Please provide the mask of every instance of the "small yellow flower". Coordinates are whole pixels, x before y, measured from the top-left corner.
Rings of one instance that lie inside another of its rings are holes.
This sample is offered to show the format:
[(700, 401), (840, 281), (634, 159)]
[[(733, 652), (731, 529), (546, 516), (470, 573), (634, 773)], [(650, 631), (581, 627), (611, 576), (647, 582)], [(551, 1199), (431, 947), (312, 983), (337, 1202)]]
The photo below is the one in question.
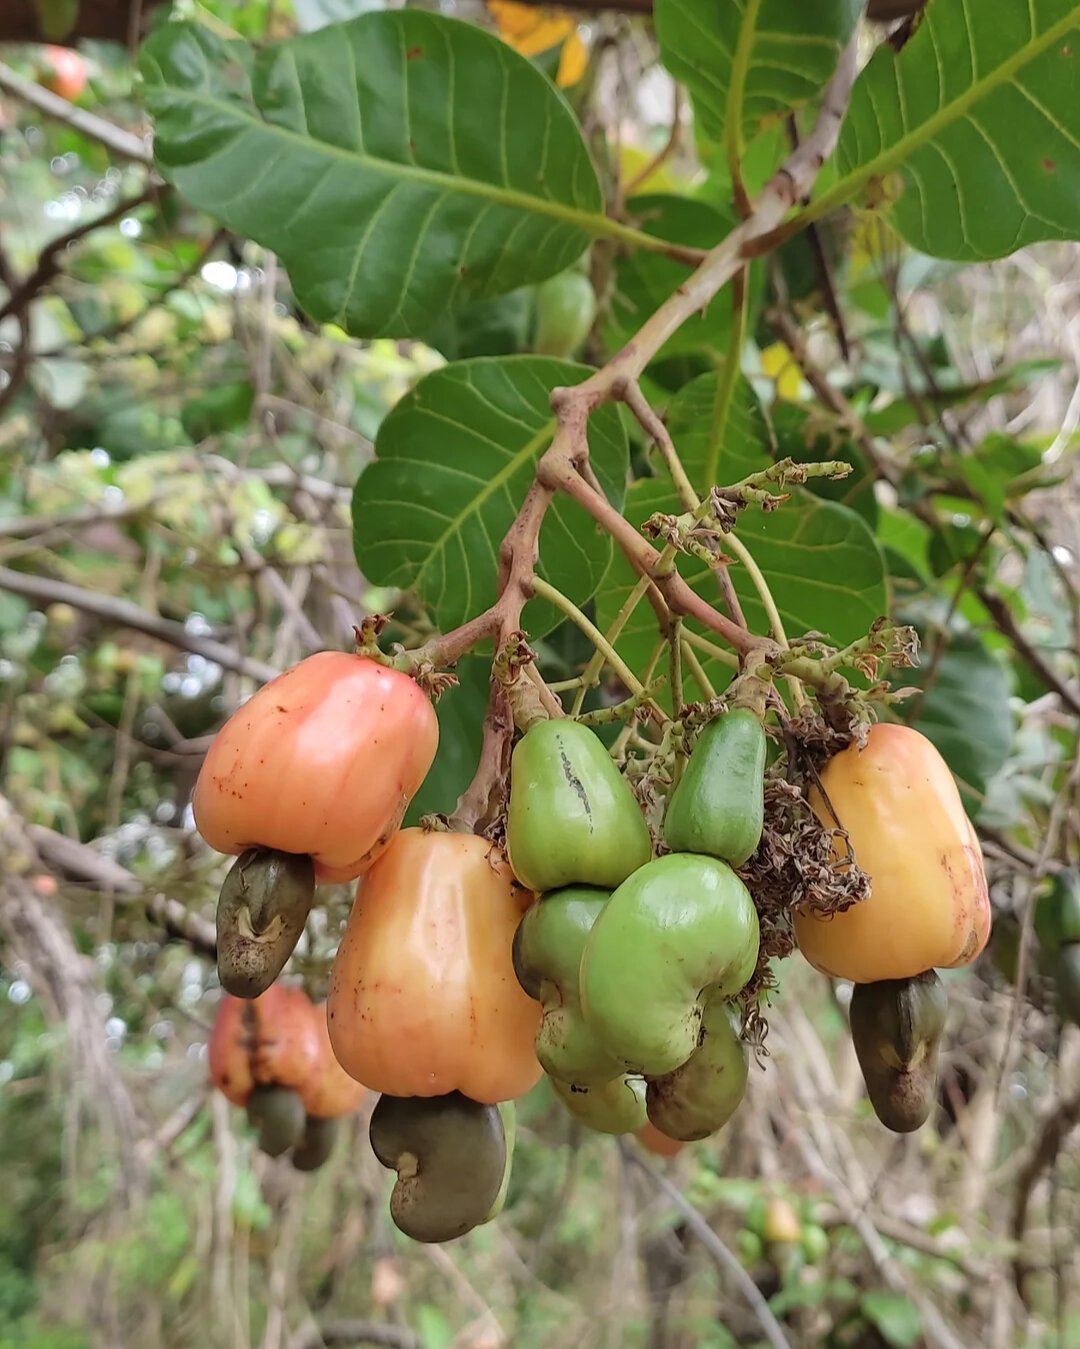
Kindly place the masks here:
[(762, 373), (774, 381), (777, 398), (794, 403), (800, 401), (802, 382), (801, 372), (790, 351), (784, 343), (778, 341), (761, 351), (761, 365)]
[(575, 21), (569, 16), (554, 14), (544, 9), (518, 3), (514, 0), (488, 0), (488, 9), (495, 21), (500, 37), (522, 55), (528, 57), (540, 55), (562, 45), (557, 81), (560, 87), (570, 87), (582, 77), (587, 61), (587, 50), (577, 31)]

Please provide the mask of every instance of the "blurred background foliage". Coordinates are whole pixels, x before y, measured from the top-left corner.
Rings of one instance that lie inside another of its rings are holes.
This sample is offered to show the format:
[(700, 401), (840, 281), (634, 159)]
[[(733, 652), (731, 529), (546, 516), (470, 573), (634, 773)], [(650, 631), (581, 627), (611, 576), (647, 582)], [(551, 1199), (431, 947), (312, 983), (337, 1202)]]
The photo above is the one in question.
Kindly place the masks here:
[[(323, 1171), (305, 1178), (258, 1154), (239, 1114), (206, 1092), (205, 1043), (219, 993), (201, 941), (224, 867), (192, 834), (188, 798), (210, 735), (256, 680), (325, 645), (342, 647), (362, 615), (398, 605), (396, 637), (423, 632), (424, 616), (357, 574), (350, 537), (349, 497), (383, 415), (422, 374), (461, 355), (534, 349), (538, 325), (531, 291), (479, 307), (418, 342), (356, 342), (299, 314), (274, 256), (224, 231), (93, 136), (9, 96), (0, 104), (0, 704), (6, 846), (36, 847), (37, 927), (5, 921), (0, 976), (0, 1349), (111, 1345), (316, 1347), (320, 1345), (726, 1347), (756, 1344), (761, 1330), (694, 1227), (695, 1209), (750, 1273), (796, 1345), (1080, 1345), (1080, 1160), (1068, 1133), (1080, 1118), (1080, 1034), (1060, 1009), (1049, 963), (1027, 933), (1047, 880), (1080, 862), (1077, 810), (1077, 451), (1080, 263), (1075, 248), (1045, 244), (973, 270), (912, 254), (875, 225), (850, 222), (792, 242), (756, 283), (795, 328), (770, 325), (763, 299), (744, 365), (783, 445), (823, 441), (865, 469), (865, 457), (807, 379), (807, 365), (825, 372), (868, 429), (903, 448), (904, 476), (895, 492), (832, 486), (876, 531), (898, 616), (918, 624), (925, 651), (912, 713), (948, 756), (983, 836), (998, 918), (994, 946), (974, 968), (948, 977), (952, 1009), (940, 1100), (931, 1124), (910, 1139), (886, 1136), (868, 1110), (846, 1032), (845, 995), (794, 960), (782, 969), (763, 1070), (753, 1074), (747, 1104), (724, 1134), (663, 1163), (574, 1126), (542, 1085), (523, 1103), (510, 1197), (504, 1217), (446, 1249), (410, 1247), (388, 1223), (386, 1176), (365, 1147), (362, 1116)], [(589, 64), (568, 90), (594, 145), (620, 146), (605, 164), (612, 187), (630, 185), (669, 139), (673, 92), (644, 30), (625, 17), (592, 15), (577, 31)], [(258, 41), (360, 13), (378, 0), (178, 0), (170, 9)], [(440, 708), (444, 749), (416, 810), (449, 810), (475, 765), (487, 674), (481, 661), (462, 664), (462, 688)], [(683, 195), (678, 238), (719, 237), (724, 170), (699, 160), (686, 130), (673, 153), (633, 187)], [(131, 61), (121, 44), (86, 40), (83, 108), (136, 135), (144, 129)], [(644, 262), (612, 260), (616, 298), (585, 351), (602, 356), (664, 292), (668, 274)], [(320, 995), (349, 898), (343, 890), (315, 915), (292, 968)], [(649, 372), (656, 401), (709, 365), (714, 334), (702, 330)], [(560, 679), (583, 659), (577, 632), (560, 627), (541, 646), (545, 674)], [(44, 79), (41, 49), (10, 45), (0, 55), (15, 74)], [(568, 29), (536, 60), (554, 76)], [(843, 313), (843, 362), (831, 313)], [(490, 24), (477, 3), (455, 10)]]

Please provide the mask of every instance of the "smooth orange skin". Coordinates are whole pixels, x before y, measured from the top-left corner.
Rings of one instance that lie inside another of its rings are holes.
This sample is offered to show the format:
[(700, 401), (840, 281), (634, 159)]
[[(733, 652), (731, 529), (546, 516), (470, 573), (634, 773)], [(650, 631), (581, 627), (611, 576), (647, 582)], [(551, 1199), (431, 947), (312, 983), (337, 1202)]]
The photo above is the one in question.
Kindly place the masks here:
[(352, 1113), (357, 1109), (366, 1093), (366, 1088), (347, 1074), (338, 1063), (330, 1041), (327, 1018), (327, 1007), (325, 1003), (314, 1007), (314, 1017), (320, 1040), (320, 1055), (318, 1067), (299, 1093), (307, 1115), (314, 1118), (338, 1118)]
[(278, 1085), (297, 1089), (302, 1087), (320, 1065), (321, 1043), (316, 1017), (310, 1001), (304, 991), (275, 983), (254, 1001), (223, 995), (208, 1045), (209, 1070), (212, 1084), (235, 1105), (244, 1106), (256, 1085)]
[(647, 1121), (635, 1134), (640, 1144), (649, 1152), (659, 1157), (668, 1158), (674, 1157), (686, 1146), (685, 1142), (672, 1139), (656, 1128), (651, 1121)]
[(198, 778), (192, 802), (197, 829), (207, 843), (221, 853), (236, 855), (253, 846), (312, 856), (318, 883), (342, 883), (358, 878), (382, 852), (399, 827), (410, 801), (428, 773), (438, 745), (438, 723), (430, 700), (410, 677), (364, 657), (347, 653), (325, 652), (312, 655), (266, 685), (231, 716), (216, 736)]
[(512, 942), (519, 919), (534, 897), (517, 884), (504, 858), (488, 841), (474, 835), (409, 829), (400, 832), (359, 885), (356, 899), (331, 973), (328, 1003), (329, 1030), (334, 1052), (345, 1071), (372, 1090), (399, 1097), (432, 1096), (457, 1091), (483, 1104), (518, 1098), (533, 1086), (542, 1073), (533, 1048), (542, 1010), (519, 986), (512, 964)]
[(46, 67), (40, 80), (43, 86), (64, 99), (72, 101), (78, 98), (87, 85), (87, 67), (84, 58), (76, 51), (66, 48), (50, 45), (42, 49)]
[[(820, 778), (837, 816), (851, 838), (858, 864), (871, 878), (871, 897), (826, 920), (805, 912), (794, 915), (794, 935), (804, 956), (822, 973), (860, 983), (912, 977), (930, 969), (970, 964), (984, 948), (990, 932), (990, 907), (982, 853), (949, 769), (931, 741), (908, 726), (882, 723), (871, 728), (865, 749), (852, 746), (829, 761)], [(810, 804), (824, 824), (835, 828), (832, 816), (816, 788), (809, 793)], [(846, 848), (838, 841), (835, 856), (846, 856)]]

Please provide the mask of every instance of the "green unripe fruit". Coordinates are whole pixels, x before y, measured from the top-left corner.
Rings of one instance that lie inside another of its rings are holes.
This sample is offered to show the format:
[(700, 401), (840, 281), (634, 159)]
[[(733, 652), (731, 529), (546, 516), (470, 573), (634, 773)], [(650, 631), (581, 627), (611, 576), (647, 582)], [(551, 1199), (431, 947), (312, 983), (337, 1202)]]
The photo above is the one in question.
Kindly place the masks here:
[(803, 1226), (802, 1230), (801, 1243), (806, 1260), (810, 1263), (815, 1264), (825, 1259), (828, 1254), (830, 1242), (827, 1230), (815, 1223), (808, 1223)]
[(762, 1261), (764, 1251), (764, 1245), (760, 1235), (748, 1228), (741, 1228), (736, 1235), (736, 1246), (740, 1257), (744, 1265), (751, 1267)]
[(587, 337), (596, 313), (595, 294), (587, 276), (579, 270), (572, 268), (548, 279), (535, 288), (536, 326), (533, 349), (536, 353), (552, 357), (567, 358), (575, 354)]
[(921, 1127), (929, 1115), (936, 1094), (938, 1054), (947, 1016), (947, 991), (933, 970), (908, 979), (855, 985), (850, 1006), (850, 1020), (853, 1043), (872, 1106), (880, 1121), (893, 1132), (911, 1132)]
[(759, 718), (748, 708), (735, 708), (718, 716), (702, 729), (681, 777), (669, 800), (664, 822), (664, 839), (673, 851), (704, 854), (722, 859), (737, 868), (750, 858), (760, 842), (764, 818), (764, 778), (767, 738)]
[(292, 1089), (275, 1085), (261, 1085), (255, 1087), (246, 1103), (247, 1118), (257, 1132), (259, 1149), (270, 1157), (282, 1156), (300, 1140), (305, 1126), (305, 1112), (299, 1095)]
[(759, 921), (750, 893), (728, 865), (710, 857), (671, 853), (638, 869), (614, 892), (588, 936), (581, 964), (580, 993), (586, 1021), (601, 1045), (631, 1071), (660, 1078), (684, 1064), (697, 1047), (705, 1004), (733, 997), (755, 973), (759, 948)]
[(623, 1066), (601, 1047), (584, 1019), (579, 1000), (579, 968), (588, 933), (609, 898), (607, 891), (581, 887), (571, 887), (546, 894), (524, 914), (516, 931), (513, 946), (514, 968), (523, 990), (542, 1005), (543, 1017), (536, 1036), (536, 1056), (549, 1077), (563, 1082), (583, 1085), (608, 1082), (623, 1073)]
[(563, 718), (534, 724), (513, 750), (506, 841), (510, 864), (520, 884), (539, 893), (577, 884), (613, 889), (649, 859), (652, 851), (649, 831), (635, 797), (601, 741), (590, 728)]
[(221, 984), (229, 994), (251, 1000), (267, 990), (280, 973), (298, 943), (313, 903), (315, 886), (313, 861), (309, 856), (288, 854), (267, 849), (249, 849), (239, 856), (222, 883), (217, 910), (217, 968)]
[(714, 999), (706, 1007), (701, 1023), (698, 1046), (684, 1064), (662, 1078), (649, 1079), (646, 1090), (647, 1113), (651, 1122), (668, 1137), (681, 1141), (694, 1141), (714, 1133), (727, 1123), (743, 1099), (748, 1078), (748, 1055), (733, 1022), (728, 1004)]
[(583, 1088), (552, 1080), (552, 1086), (555, 1094), (578, 1120), (594, 1131), (615, 1135), (635, 1132), (646, 1123), (645, 1084), (640, 1078), (620, 1077), (608, 1082)]

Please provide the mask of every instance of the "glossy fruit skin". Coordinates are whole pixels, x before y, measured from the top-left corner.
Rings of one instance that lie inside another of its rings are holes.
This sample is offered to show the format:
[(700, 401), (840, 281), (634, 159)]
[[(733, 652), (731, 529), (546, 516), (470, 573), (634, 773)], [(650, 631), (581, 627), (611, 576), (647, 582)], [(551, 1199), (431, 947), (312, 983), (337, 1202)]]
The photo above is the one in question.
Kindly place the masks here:
[(671, 1158), (678, 1154), (687, 1145), (682, 1141), (670, 1138), (659, 1130), (650, 1120), (646, 1119), (645, 1124), (634, 1133), (638, 1141), (645, 1150), (657, 1156), (664, 1158)]
[(314, 869), (310, 857), (259, 849), (243, 852), (230, 870), (221, 888), (216, 915), (218, 979), (226, 991), (241, 998), (254, 998), (270, 987), (289, 959), (303, 931), (314, 899)]
[(539, 893), (578, 884), (612, 890), (652, 856), (651, 840), (646, 822), (627, 782), (619, 772), (601, 740), (586, 726), (562, 718), (534, 724), (514, 748), (511, 765), (511, 788), (507, 822), (507, 849), (512, 869), (520, 883)]
[(569, 887), (548, 893), (525, 912), (517, 928), (513, 948), (514, 968), (523, 990), (542, 1005), (543, 1017), (536, 1036), (536, 1055), (544, 1071), (555, 1080), (580, 1085), (605, 1083), (622, 1074), (623, 1066), (600, 1045), (583, 1017), (579, 996), (579, 973), (581, 958), (590, 930), (610, 897), (608, 891), (585, 887)]
[(249, 1121), (257, 1131), (259, 1149), (271, 1158), (281, 1156), (299, 1141), (304, 1131), (305, 1119), (303, 1107), (296, 1090), (276, 1085), (256, 1086), (250, 1095), (245, 1107)]
[[(805, 912), (794, 915), (794, 934), (804, 956), (821, 972), (863, 984), (911, 977), (929, 969), (967, 965), (983, 950), (990, 932), (990, 905), (980, 846), (949, 769), (931, 742), (910, 727), (883, 723), (871, 727), (865, 748), (850, 747), (830, 760), (821, 774), (822, 784), (855, 849), (857, 863), (871, 878), (871, 896), (845, 911), (824, 919)], [(836, 826), (817, 788), (809, 792), (810, 804), (827, 828)], [(846, 845), (837, 838), (833, 854), (840, 859), (847, 855)]]
[(1080, 875), (1071, 870), (1053, 876), (1048, 892), (1037, 900), (1034, 919), (1035, 931), (1042, 949), (1049, 955), (1053, 955), (1065, 945), (1080, 942)]
[(39, 81), (42, 85), (66, 100), (73, 101), (81, 95), (87, 84), (87, 69), (85, 60), (79, 53), (68, 48), (50, 45), (42, 49), (46, 68)]
[(606, 1083), (594, 1084), (587, 1087), (577, 1087), (557, 1081), (552, 1082), (553, 1092), (573, 1116), (593, 1131), (615, 1135), (636, 1132), (646, 1124), (645, 1085), (641, 1079), (621, 1076)]
[(711, 857), (670, 853), (637, 870), (616, 890), (595, 923), (587, 941), (580, 969), (580, 993), (587, 1023), (600, 1043), (631, 1071), (657, 1077), (671, 1072), (689, 1059), (697, 1045), (705, 1002), (733, 997), (753, 975), (759, 952), (758, 913), (744, 884), (726, 864)]
[(933, 970), (910, 979), (855, 985), (850, 1008), (851, 1034), (872, 1107), (882, 1124), (894, 1132), (905, 1133), (919, 1129), (928, 1117), (936, 1096), (938, 1052), (947, 1017), (947, 992)]
[(588, 277), (574, 267), (547, 279), (537, 286), (535, 292), (536, 328), (532, 346), (535, 353), (558, 358), (568, 358), (575, 354), (587, 337), (596, 313), (596, 298)]
[(346, 1073), (335, 1057), (329, 1034), (327, 1015), (327, 1004), (315, 1006), (313, 1014), (319, 1037), (320, 1054), (318, 1063), (300, 1091), (306, 1114), (312, 1119), (335, 1119), (353, 1113), (359, 1106), (366, 1093), (366, 1088)]
[(664, 838), (671, 851), (705, 854), (724, 860), (736, 868), (753, 856), (760, 842), (764, 819), (764, 775), (768, 739), (759, 718), (748, 708), (735, 708), (719, 715), (701, 730), (682, 775), (669, 800), (664, 821)]
[(324, 651), (309, 657), (267, 684), (229, 718), (215, 738), (199, 776), (192, 801), (197, 829), (210, 846), (228, 855), (259, 847), (312, 856), (318, 883), (344, 883), (365, 872), (396, 833), (410, 801), (429, 771), (438, 743), (438, 721), (429, 699), (411, 678), (362, 656)]
[(383, 1094), (372, 1113), (369, 1137), (379, 1163), (399, 1173), (390, 1202), (391, 1216), (398, 1228), (417, 1242), (440, 1243), (458, 1237), (489, 1219), (504, 1188), (507, 1157), (505, 1130), (498, 1106), (478, 1104), (456, 1092), (437, 1097), (402, 1099)]
[(408, 829), (400, 832), (361, 883), (331, 974), (328, 1007), (330, 1037), (335, 1055), (347, 1073), (373, 1090), (400, 1097), (441, 1096), (457, 1090), (477, 1102), (492, 1103), (516, 1098), (532, 1087), (542, 1073), (533, 1047), (542, 1009), (522, 991), (513, 969), (512, 946), (517, 923), (533, 897), (516, 884), (506, 862), (490, 843), (474, 835)]
[(213, 1085), (235, 1105), (245, 1106), (256, 1085), (273, 1085), (297, 1089), (302, 1087), (319, 1063), (321, 1042), (310, 1002), (302, 990), (275, 984), (256, 1000), (242, 1000), (226, 994), (221, 1001), (208, 1044), (209, 1071)]
[(702, 1018), (699, 1043), (685, 1063), (669, 1074), (648, 1081), (646, 1091), (647, 1114), (652, 1124), (669, 1138), (687, 1142), (707, 1137), (722, 1128), (732, 1116), (743, 1099), (748, 1079), (748, 1056), (726, 1003), (714, 999), (706, 1007)]

